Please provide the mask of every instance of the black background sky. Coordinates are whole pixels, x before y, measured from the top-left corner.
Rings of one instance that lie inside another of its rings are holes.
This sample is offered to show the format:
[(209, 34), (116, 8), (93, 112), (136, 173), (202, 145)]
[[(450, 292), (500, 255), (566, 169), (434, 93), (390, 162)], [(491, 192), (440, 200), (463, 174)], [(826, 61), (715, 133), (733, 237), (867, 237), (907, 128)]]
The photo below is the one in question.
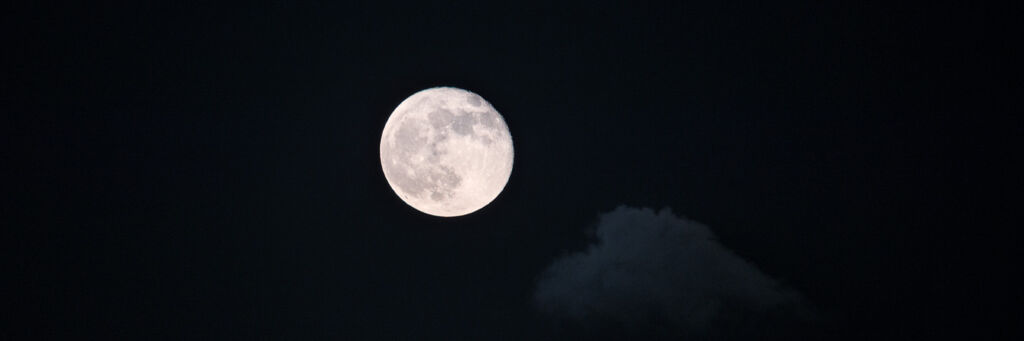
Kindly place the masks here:
[[(144, 1), (126, 4), (83, 2), (77, 5), (7, 4), (0, 11), (5, 65), (0, 84), (4, 126), (2, 165), (5, 259), (11, 262), (2, 297), (4, 318), (17, 324), (0, 332), (4, 339), (453, 339), (540, 339), (566, 336), (530, 304), (539, 274), (557, 256), (586, 247), (586, 228), (615, 206), (666, 208), (710, 226), (725, 246), (808, 298), (823, 321), (793, 334), (842, 339), (948, 336), (1008, 337), (1019, 332), (1019, 267), (1012, 264), (1020, 234), (1006, 213), (1019, 208), (1019, 172), (1005, 166), (1020, 157), (1010, 144), (1021, 131), (1018, 38), (1005, 38), (1021, 8), (937, 2), (928, 5), (812, 4), (728, 4), (597, 2), (532, 6), (515, 3), (357, 5), (329, 2), (152, 4)], [(503, 114), (515, 140), (515, 167), (506, 189), (493, 203), (472, 215), (451, 219), (431, 217), (409, 208), (391, 191), (379, 167), (380, 132), (391, 110), (411, 93), (432, 86), (455, 86), (478, 92)]]

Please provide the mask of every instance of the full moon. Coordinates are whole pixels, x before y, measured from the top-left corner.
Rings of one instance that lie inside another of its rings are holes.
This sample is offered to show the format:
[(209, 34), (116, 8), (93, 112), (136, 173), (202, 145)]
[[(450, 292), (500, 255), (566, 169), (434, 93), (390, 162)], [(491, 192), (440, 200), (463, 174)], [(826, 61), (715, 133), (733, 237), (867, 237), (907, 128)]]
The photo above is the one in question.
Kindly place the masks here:
[(449, 217), (465, 215), (476, 211), (493, 201), (504, 188), (511, 174), (514, 153), (510, 132), (503, 118), (491, 104), (475, 93), (457, 88), (439, 87), (419, 91), (401, 102), (388, 119), (383, 131), (380, 147), (381, 164), (387, 181), (396, 194), (407, 204), (420, 211), (434, 216)]

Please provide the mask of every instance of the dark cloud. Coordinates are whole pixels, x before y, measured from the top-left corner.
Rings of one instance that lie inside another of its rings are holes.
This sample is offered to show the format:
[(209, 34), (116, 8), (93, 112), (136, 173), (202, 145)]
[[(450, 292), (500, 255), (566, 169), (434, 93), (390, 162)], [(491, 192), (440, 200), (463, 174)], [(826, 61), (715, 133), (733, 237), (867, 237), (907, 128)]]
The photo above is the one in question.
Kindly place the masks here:
[(790, 317), (805, 316), (806, 312), (798, 294), (782, 287), (751, 264), (720, 244), (707, 226), (676, 216), (667, 208), (657, 212), (651, 209), (621, 207), (601, 215), (594, 232), (597, 240), (584, 251), (566, 255), (554, 261), (542, 275), (537, 286), (534, 299), (539, 309), (551, 317), (579, 322), (585, 329), (614, 327), (626, 331), (656, 331), (663, 334), (736, 334), (734, 326), (741, 325), (747, 329), (766, 328)]

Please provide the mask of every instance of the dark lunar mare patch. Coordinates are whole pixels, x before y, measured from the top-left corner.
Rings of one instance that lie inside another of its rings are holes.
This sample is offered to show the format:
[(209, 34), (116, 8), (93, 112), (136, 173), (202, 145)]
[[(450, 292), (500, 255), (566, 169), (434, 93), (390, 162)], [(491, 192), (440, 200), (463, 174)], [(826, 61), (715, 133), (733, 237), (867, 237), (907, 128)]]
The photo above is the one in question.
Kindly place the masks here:
[(425, 177), (429, 184), (428, 189), (431, 193), (430, 198), (435, 201), (440, 201), (453, 196), (453, 192), (451, 190), (458, 186), (461, 181), (461, 179), (454, 171), (447, 167), (440, 167), (440, 169), (431, 169), (429, 174)]
[(452, 123), (452, 130), (458, 134), (463, 135), (469, 135), (473, 134), (473, 126), (477, 121), (475, 116), (468, 113), (464, 112), (460, 115), (455, 117), (454, 121)]
[(444, 127), (451, 123), (454, 116), (449, 110), (443, 109), (438, 109), (428, 114), (428, 118), (430, 122), (433, 127), (438, 128)]
[(495, 128), (499, 126), (498, 121), (496, 116), (488, 112), (478, 113), (475, 114), (480, 124), (486, 127), (491, 128)]
[(427, 138), (416, 125), (409, 122), (403, 122), (395, 134), (395, 143), (393, 148), (402, 155), (409, 155), (415, 151), (409, 148), (417, 146), (424, 146), (427, 142)]
[(482, 101), (480, 97), (477, 95), (473, 94), (469, 94), (468, 96), (467, 94), (467, 102), (472, 105), (474, 106), (478, 106), (482, 105)]

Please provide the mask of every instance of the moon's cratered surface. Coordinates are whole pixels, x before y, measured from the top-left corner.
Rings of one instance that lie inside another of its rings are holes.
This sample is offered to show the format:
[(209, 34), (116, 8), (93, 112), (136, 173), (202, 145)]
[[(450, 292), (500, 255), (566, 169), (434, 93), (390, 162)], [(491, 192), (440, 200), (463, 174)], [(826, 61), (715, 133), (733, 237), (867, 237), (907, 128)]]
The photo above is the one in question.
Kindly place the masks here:
[(513, 163), (513, 147), (510, 133), (504, 119), (491, 104), (475, 93), (452, 87), (438, 87), (420, 91), (405, 99), (393, 112), (384, 127), (380, 148), (381, 164), (388, 183), (401, 199), (414, 208), (427, 214), (444, 217), (460, 216), (471, 213), (487, 205), (499, 195), (510, 177)]

